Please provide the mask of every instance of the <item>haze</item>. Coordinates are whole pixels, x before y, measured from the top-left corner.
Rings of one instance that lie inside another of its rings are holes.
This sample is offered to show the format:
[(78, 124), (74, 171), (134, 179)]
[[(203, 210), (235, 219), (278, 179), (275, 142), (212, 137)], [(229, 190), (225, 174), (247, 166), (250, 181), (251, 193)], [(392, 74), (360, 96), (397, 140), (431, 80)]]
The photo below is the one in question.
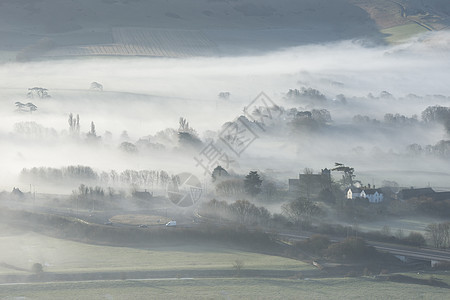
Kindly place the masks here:
[[(318, 268), (304, 275), (319, 276), (320, 262), (349, 263), (330, 254), (335, 241), (340, 242), (363, 231), (379, 230), (384, 239), (371, 239), (414, 247), (450, 248), (437, 244), (430, 233), (434, 222), (450, 225), (444, 214), (450, 202), (445, 192), (450, 190), (450, 7), (447, 1), (327, 0), (195, 0), (149, 1), (139, 0), (19, 1), (0, 1), (0, 199), (5, 214), (3, 243), (11, 246), (0, 251), (0, 282), (10, 270), (29, 270), (21, 256), (42, 264), (36, 274), (63, 274), (73, 267), (79, 274), (103, 272), (115, 280), (120, 272), (142, 270), (136, 278), (192, 277), (190, 272), (198, 267), (206, 278), (212, 274), (206, 265), (217, 259), (214, 271), (227, 269), (231, 255), (219, 258), (207, 256), (219, 248), (234, 254), (236, 245), (249, 252), (265, 249), (292, 261), (263, 265), (240, 252), (251, 270), (274, 270), (282, 265), (283, 278), (304, 278), (293, 260)], [(347, 199), (349, 190), (358, 186), (368, 191), (383, 187), (386, 201), (372, 202), (363, 197)], [(295, 189), (300, 173), (311, 178), (328, 177), (327, 169), (333, 169), (327, 187), (313, 193), (312, 182)], [(302, 254), (312, 232), (323, 234), (326, 230), (325, 248), (312, 254)], [(187, 266), (169, 256), (167, 266), (159, 258), (157, 271), (148, 252), (157, 249), (158, 255), (175, 252), (187, 260)], [(203, 168), (199, 160), (211, 144), (220, 149), (221, 159)], [(401, 191), (410, 187), (435, 189), (431, 194), (404, 200)], [(373, 274), (380, 274), (395, 259), (392, 252), (375, 264)], [(104, 259), (94, 255), (88, 263), (72, 264), (83, 256), (79, 253), (109, 253)], [(297, 201), (310, 203), (311, 211), (294, 214)], [(243, 138), (233, 137), (227, 130), (236, 126), (247, 129)], [(133, 258), (131, 266), (125, 260), (116, 268), (112, 262), (128, 255)], [(187, 253), (205, 253), (205, 266)], [(232, 267), (238, 278), (243, 267), (238, 257)], [(183, 190), (192, 203), (176, 202)], [(422, 235), (412, 242), (402, 232)], [(338, 266), (340, 277), (352, 273)], [(16, 254), (12, 245), (24, 245)], [(147, 256), (140, 268), (134, 264)], [(399, 234), (390, 232), (389, 223)], [(157, 273), (166, 267), (169, 273)], [(181, 189), (188, 182), (189, 191)], [(130, 247), (123, 251), (115, 246)]]

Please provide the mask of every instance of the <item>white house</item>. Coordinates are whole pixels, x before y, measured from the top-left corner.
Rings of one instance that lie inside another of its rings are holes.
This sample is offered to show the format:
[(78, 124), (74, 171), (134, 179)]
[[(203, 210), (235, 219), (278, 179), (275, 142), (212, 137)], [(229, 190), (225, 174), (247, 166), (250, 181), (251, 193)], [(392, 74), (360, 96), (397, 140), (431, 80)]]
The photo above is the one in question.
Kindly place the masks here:
[(362, 198), (366, 198), (368, 199), (370, 203), (379, 203), (383, 201), (383, 195), (380, 190), (376, 189), (365, 189), (361, 192), (360, 197)]
[(383, 195), (380, 190), (376, 189), (361, 189), (353, 187), (347, 190), (347, 199), (351, 199), (364, 198), (368, 199), (370, 203), (379, 203), (383, 201)]
[(353, 199), (360, 198), (362, 190), (358, 188), (354, 187), (347, 189), (347, 199)]

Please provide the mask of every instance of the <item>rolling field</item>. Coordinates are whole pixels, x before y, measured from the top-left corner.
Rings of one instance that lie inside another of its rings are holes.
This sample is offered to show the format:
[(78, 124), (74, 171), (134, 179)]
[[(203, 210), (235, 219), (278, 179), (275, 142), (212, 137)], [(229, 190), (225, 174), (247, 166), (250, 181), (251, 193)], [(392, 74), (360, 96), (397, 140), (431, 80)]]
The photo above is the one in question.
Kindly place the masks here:
[[(13, 267), (9, 268), (0, 266), (0, 274), (17, 274), (19, 269), (30, 270), (33, 263), (42, 263), (45, 272), (69, 273), (123, 272), (145, 271), (192, 270), (223, 270), (228, 271), (233, 270), (233, 263), (238, 259), (243, 262), (246, 270), (272, 270), (298, 272), (314, 269), (311, 265), (295, 260), (274, 256), (212, 246), (191, 246), (169, 247), (139, 248), (104, 246), (93, 245), (53, 238), (34, 233), (17, 232), (13, 234), (0, 236), (0, 244), (2, 248), (0, 252), (0, 262)], [(24, 275), (29, 271), (22, 271)]]
[(392, 43), (393, 44), (402, 42), (414, 36), (415, 35), (426, 32), (428, 30), (423, 27), (415, 23), (411, 23), (409, 24), (408, 24), (387, 28), (381, 31), (383, 33), (387, 35), (385, 39), (388, 43)]
[[(196, 245), (175, 247), (134, 248), (93, 245), (53, 238), (12, 228), (6, 225), (1, 225), (0, 243), (2, 247), (0, 254), (0, 278), (4, 279), (14, 275), (29, 275), (30, 266), (36, 262), (43, 263), (45, 273), (41, 275), (45, 282), (9, 283), (0, 283), (0, 299), (140, 299), (338, 299), (444, 299), (448, 293), (448, 289), (421, 284), (380, 281), (371, 276), (355, 278), (320, 278), (326, 274), (307, 263), (276, 256), (254, 253), (225, 247)], [(446, 283), (450, 282), (450, 277), (444, 272), (426, 273), (420, 274), (404, 273), (405, 276), (426, 280), (432, 276), (436, 280)], [(234, 267), (237, 259), (244, 263), (239, 273)], [(145, 277), (133, 277), (140, 272)]]
[(112, 36), (114, 43), (110, 44), (105, 44), (74, 46), (59, 47), (48, 52), (43, 56), (50, 57), (85, 56), (139, 56), (162, 57), (185, 57), (211, 55), (217, 51), (215, 43), (208, 39), (208, 37), (199, 30), (175, 30), (147, 28), (138, 28), (118, 27), (112, 29)]
[(45, 283), (18, 285), (2, 285), (0, 289), (0, 298), (5, 299), (29, 298), (36, 299), (184, 299), (444, 299), (448, 298), (448, 290), (444, 289), (412, 284), (404, 284), (388, 282), (376, 282), (370, 278), (316, 279), (270, 279), (236, 278), (212, 279), (206, 278), (202, 279), (135, 280), (100, 281)]

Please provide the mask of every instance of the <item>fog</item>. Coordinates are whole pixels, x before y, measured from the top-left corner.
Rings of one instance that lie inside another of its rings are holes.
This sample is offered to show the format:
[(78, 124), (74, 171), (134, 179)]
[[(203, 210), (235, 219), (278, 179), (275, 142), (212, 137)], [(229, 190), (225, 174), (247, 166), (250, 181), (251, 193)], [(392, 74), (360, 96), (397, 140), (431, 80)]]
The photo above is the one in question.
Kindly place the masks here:
[[(0, 0), (0, 239), (0, 294), (8, 298), (62, 298), (58, 293), (86, 298), (128, 298), (131, 290), (135, 298), (164, 298), (191, 293), (196, 297), (261, 298), (248, 289), (247, 280), (261, 296), (265, 288), (287, 299), (298, 297), (300, 288), (311, 297), (315, 278), (333, 283), (333, 295), (337, 295), (336, 278), (362, 276), (356, 291), (362, 297), (364, 284), (377, 285), (403, 277), (398, 286), (411, 271), (411, 283), (449, 287), (442, 272), (434, 272), (429, 264), (448, 269), (449, 255), (437, 248), (449, 248), (450, 178), (450, 10), (446, 0), (396, 0), (151, 0)], [(403, 265), (393, 253), (413, 262)], [(343, 296), (355, 292), (343, 285)], [(208, 293), (200, 291), (204, 282)]]
[[(222, 125), (237, 118), (258, 94), (263, 91), (279, 106), (301, 110), (326, 108), (330, 113), (332, 129), (316, 132), (306, 132), (292, 137), (285, 130), (281, 133), (257, 132), (258, 138), (230, 167), (236, 172), (244, 174), (253, 169), (264, 171), (270, 169), (285, 176), (294, 176), (308, 166), (318, 171), (339, 161), (353, 166), (367, 181), (395, 180), (404, 185), (445, 185), (449, 178), (448, 161), (431, 157), (424, 157), (419, 160), (402, 155), (409, 144), (433, 145), (447, 137), (444, 125), (414, 126), (389, 130), (377, 130), (365, 125), (352, 125), (353, 116), (362, 114), (381, 121), (386, 113), (399, 114), (407, 116), (418, 115), (428, 106), (438, 105), (447, 106), (449, 102), (448, 72), (450, 65), (450, 32), (422, 35), (401, 45), (369, 47), (358, 41), (352, 41), (295, 47), (253, 56), (232, 56), (174, 59), (160, 58), (115, 58), (52, 60), (21, 63), (5, 63), (0, 66), (1, 136), (1, 189), (10, 190), (12, 186), (29, 186), (18, 182), (18, 175), (23, 168), (42, 167), (59, 168), (70, 165), (87, 165), (99, 171), (134, 169), (166, 170), (172, 174), (186, 170), (203, 177), (203, 170), (197, 166), (193, 158), (199, 151), (179, 149), (175, 142), (167, 146), (166, 151), (159, 151), (131, 154), (119, 151), (121, 132), (127, 131), (131, 144), (148, 135), (157, 143), (156, 133), (167, 128), (177, 130), (179, 117), (184, 117), (202, 140), (208, 135), (216, 139)], [(314, 88), (327, 97), (326, 103), (306, 104), (285, 98), (289, 89)], [(34, 122), (55, 133), (36, 136), (18, 134), (13, 127), (20, 122)], [(80, 116), (80, 141), (69, 138), (68, 113)], [(95, 123), (97, 135), (103, 138), (94, 145), (83, 142), (83, 135), (89, 131), (91, 120)], [(34, 103), (39, 108), (33, 113), (15, 113), (15, 101)], [(26, 98), (30, 87), (46, 87), (51, 98)], [(103, 85), (103, 92), (88, 89), (93, 80)], [(342, 93), (347, 100), (347, 104), (339, 104), (335, 97)], [(228, 92), (232, 95), (227, 100), (217, 96), (221, 92)], [(391, 93), (390, 97), (378, 97), (383, 90)], [(440, 176), (436, 176), (422, 172), (437, 172)]]

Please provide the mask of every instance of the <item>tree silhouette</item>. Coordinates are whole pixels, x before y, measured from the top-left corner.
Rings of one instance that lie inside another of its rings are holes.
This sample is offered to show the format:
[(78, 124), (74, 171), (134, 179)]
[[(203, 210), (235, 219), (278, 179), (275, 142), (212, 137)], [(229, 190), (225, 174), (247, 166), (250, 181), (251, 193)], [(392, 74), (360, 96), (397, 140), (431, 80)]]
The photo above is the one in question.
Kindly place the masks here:
[(353, 178), (356, 176), (352, 173), (354, 173), (354, 168), (348, 167), (341, 163), (335, 163), (335, 168), (332, 169), (332, 171), (337, 171), (344, 172), (344, 174), (342, 180), (344, 186), (353, 186)]
[(262, 180), (260, 178), (259, 174), (255, 171), (250, 171), (248, 175), (246, 175), (244, 182), (244, 188), (246, 193), (252, 196), (254, 196), (260, 193), (261, 189)]
[(29, 112), (32, 113), (32, 112), (37, 110), (37, 106), (30, 102), (29, 102), (26, 104), (24, 105), (27, 106), (29, 108)]
[(71, 134), (77, 133), (78, 134), (79, 134), (80, 128), (79, 120), (79, 115), (77, 114), (76, 118), (74, 118), (72, 113), (70, 113), (69, 116), (68, 120), (69, 126), (69, 130)]
[(301, 227), (302, 224), (307, 224), (308, 226), (311, 222), (312, 217), (320, 215), (322, 211), (315, 203), (305, 198), (301, 197), (295, 200), (288, 203), (282, 206), (283, 213), (294, 223)]
[(26, 104), (19, 102), (15, 102), (16, 110), (18, 112), (28, 112), (32, 113), (32, 112), (37, 110), (37, 106), (30, 102), (26, 103)]
[(212, 175), (212, 181), (215, 182), (215, 181), (225, 177), (228, 177), (229, 175), (227, 171), (222, 167), (219, 165), (213, 170)]
[(90, 90), (103, 91), (103, 85), (97, 82), (92, 82), (90, 85)]
[(20, 102), (15, 102), (16, 110), (16, 111), (21, 112), (26, 111), (25, 108), (25, 104), (24, 104)]
[(48, 93), (48, 89), (40, 87), (34, 87), (28, 89), (27, 97), (29, 98), (33, 98), (37, 97), (42, 99), (46, 98), (50, 98), (50, 96)]

